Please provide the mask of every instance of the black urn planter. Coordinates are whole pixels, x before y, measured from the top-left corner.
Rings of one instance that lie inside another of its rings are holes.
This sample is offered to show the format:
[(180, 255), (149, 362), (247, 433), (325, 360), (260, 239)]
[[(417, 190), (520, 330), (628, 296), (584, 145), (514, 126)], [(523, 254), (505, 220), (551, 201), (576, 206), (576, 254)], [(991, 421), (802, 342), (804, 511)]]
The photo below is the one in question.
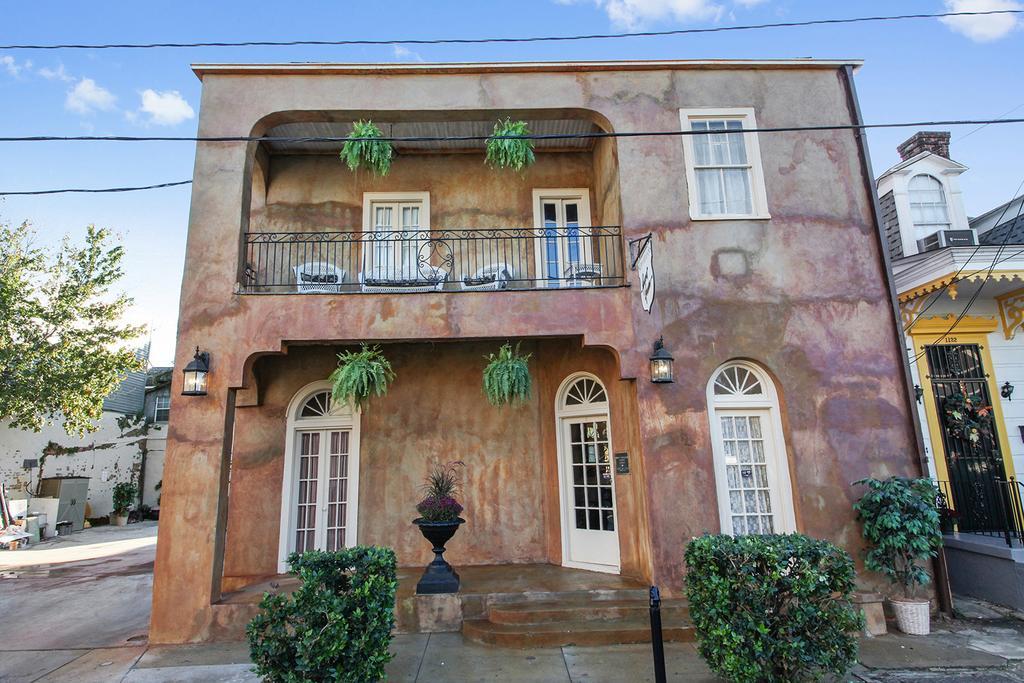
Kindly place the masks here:
[(419, 528), (424, 537), (431, 543), (435, 558), (426, 568), (416, 587), (416, 594), (438, 594), (458, 592), (460, 584), (459, 576), (443, 557), (445, 545), (453, 536), (459, 527), (465, 520), (461, 518), (449, 521), (427, 521), (422, 518), (418, 518), (413, 521)]

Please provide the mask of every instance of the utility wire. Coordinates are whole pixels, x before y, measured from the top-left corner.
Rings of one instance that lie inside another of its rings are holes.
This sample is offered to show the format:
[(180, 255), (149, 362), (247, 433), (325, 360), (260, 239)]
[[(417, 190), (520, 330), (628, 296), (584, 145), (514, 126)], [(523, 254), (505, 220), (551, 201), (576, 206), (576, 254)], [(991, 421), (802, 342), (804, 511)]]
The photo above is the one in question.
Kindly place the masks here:
[(146, 49), (169, 48), (325, 46), (455, 45), (475, 44), (561, 42), (648, 37), (657, 37), (814, 26), (927, 19), (1015, 14), (1024, 13), (1018, 9), (871, 16), (786, 22), (739, 25), (655, 31), (553, 36), (466, 38), (418, 39), (357, 39), (335, 40), (251, 41), (220, 41), (181, 43), (171, 42), (154, 43), (66, 44), (16, 44), (0, 45), (2, 50), (117, 49)]
[[(400, 143), (405, 142), (464, 142), (511, 139), (544, 140), (686, 136), (720, 134), (727, 131), (703, 130), (669, 130), (659, 131), (564, 133), (516, 135), (413, 136), (398, 136), (363, 138), (343, 136), (118, 136), (114, 135), (90, 136), (0, 136), (0, 142), (91, 142), (95, 141), (114, 142), (256, 142), (279, 143), (343, 143), (349, 141), (363, 140)], [(1018, 124), (1024, 122), (1024, 118), (1002, 118), (978, 120), (967, 119), (867, 124), (829, 124), (823, 125), (746, 128), (735, 133), (768, 133), (922, 127), (970, 125)]]
[[(986, 123), (975, 128), (961, 136), (952, 140), (952, 142), (959, 142), (990, 125), (991, 124)], [(1011, 114), (1024, 107), (1024, 103), (1022, 103), (999, 115), (997, 118), (1001, 119)]]
[(89, 189), (85, 188), (54, 189), (30, 191), (0, 191), (0, 196), (13, 196), (46, 195), (68, 193), (117, 193), (166, 188), (191, 184), (192, 180), (180, 181), (143, 186)]

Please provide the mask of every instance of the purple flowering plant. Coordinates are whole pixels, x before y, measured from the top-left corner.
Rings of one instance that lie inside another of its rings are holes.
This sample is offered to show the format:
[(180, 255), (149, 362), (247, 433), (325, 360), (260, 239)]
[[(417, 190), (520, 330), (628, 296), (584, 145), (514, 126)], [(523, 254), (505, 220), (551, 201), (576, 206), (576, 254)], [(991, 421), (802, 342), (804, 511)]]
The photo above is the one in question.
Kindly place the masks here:
[(429, 473), (423, 486), (425, 497), (416, 507), (423, 520), (432, 522), (453, 521), (457, 519), (464, 508), (454, 497), (460, 490), (459, 468), (465, 465), (459, 460), (442, 465), (437, 466)]

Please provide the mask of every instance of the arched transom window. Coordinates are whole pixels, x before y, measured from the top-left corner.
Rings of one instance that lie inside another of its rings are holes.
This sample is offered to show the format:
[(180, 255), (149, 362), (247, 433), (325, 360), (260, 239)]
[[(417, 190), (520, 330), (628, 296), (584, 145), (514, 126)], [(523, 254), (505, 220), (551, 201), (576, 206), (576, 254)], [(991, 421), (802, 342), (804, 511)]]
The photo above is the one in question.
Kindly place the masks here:
[(935, 177), (925, 174), (915, 175), (909, 182), (908, 189), (912, 221), (922, 237), (935, 231), (950, 228), (950, 222), (945, 194), (942, 183)]
[(733, 361), (722, 366), (713, 374), (708, 387), (708, 396), (721, 527), (724, 533), (741, 534), (769, 534), (795, 531), (789, 468), (782, 431), (778, 404), (773, 382), (757, 365), (742, 361)]
[(298, 418), (324, 417), (331, 414), (332, 404), (331, 391), (321, 391), (313, 394), (304, 402), (299, 412)]
[(574, 382), (565, 393), (564, 404), (567, 406), (578, 406), (601, 403), (607, 403), (607, 398), (606, 393), (603, 387), (600, 383), (588, 377), (582, 377)]

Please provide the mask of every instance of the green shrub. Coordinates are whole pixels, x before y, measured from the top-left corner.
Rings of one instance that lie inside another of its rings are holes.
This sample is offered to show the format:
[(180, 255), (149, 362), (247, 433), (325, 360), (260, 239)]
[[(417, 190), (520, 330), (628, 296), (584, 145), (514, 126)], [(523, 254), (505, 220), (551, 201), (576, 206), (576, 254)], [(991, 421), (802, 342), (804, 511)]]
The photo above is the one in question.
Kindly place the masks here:
[(361, 682), (381, 680), (391, 655), (388, 650), (392, 637), (397, 579), (395, 553), (388, 547), (358, 546), (336, 552), (310, 551), (302, 554), (294, 553), (288, 558), (291, 571), (298, 574), (301, 584), (291, 596), (266, 594), (260, 604), (260, 611), (246, 628), (251, 656), (257, 674), (270, 683), (333, 682)]
[(535, 162), (534, 145), (533, 138), (518, 138), (513, 136), (527, 136), (531, 134), (526, 121), (513, 122), (507, 117), (504, 121), (500, 120), (495, 124), (492, 135), (486, 142), (486, 162), (494, 168), (507, 168), (519, 171)]
[(857, 660), (858, 631), (862, 626), (862, 615), (851, 603), (855, 575), (854, 564), (849, 555), (832, 544), (798, 534), (754, 536), (704, 535), (691, 541), (686, 548), (686, 586), (691, 618), (696, 629), (700, 653), (714, 673), (736, 683), (756, 683), (818, 680), (827, 673), (842, 674)]
[(378, 176), (386, 176), (390, 170), (393, 154), (393, 147), (391, 142), (375, 139), (384, 137), (382, 131), (371, 121), (358, 121), (353, 124), (353, 129), (343, 144), (340, 156), (350, 170), (354, 171), (363, 166), (367, 167)]
[(121, 482), (114, 485), (112, 496), (112, 504), (114, 515), (121, 517), (126, 516), (134, 503), (138, 495), (138, 489), (133, 482)]
[(386, 394), (389, 383), (396, 377), (389, 362), (377, 346), (371, 348), (364, 344), (359, 352), (347, 351), (338, 355), (339, 365), (328, 378), (332, 385), (332, 401), (350, 403), (365, 408), (371, 395), (382, 396)]
[(529, 372), (528, 361), (532, 354), (521, 355), (518, 343), (514, 350), (507, 342), (500, 349), (498, 355), (490, 354), (485, 357), (489, 362), (483, 373), (483, 390), (489, 402), (496, 407), (517, 402), (524, 402), (529, 399), (531, 391), (531, 377)]
[(939, 492), (931, 480), (891, 477), (884, 480), (869, 478), (854, 483), (868, 486), (868, 492), (853, 505), (863, 526), (863, 536), (871, 546), (865, 554), (865, 564), (868, 569), (882, 573), (903, 589), (904, 597), (911, 598), (917, 585), (926, 585), (930, 580), (928, 573), (918, 562), (936, 556), (942, 543), (941, 516), (937, 506)]

